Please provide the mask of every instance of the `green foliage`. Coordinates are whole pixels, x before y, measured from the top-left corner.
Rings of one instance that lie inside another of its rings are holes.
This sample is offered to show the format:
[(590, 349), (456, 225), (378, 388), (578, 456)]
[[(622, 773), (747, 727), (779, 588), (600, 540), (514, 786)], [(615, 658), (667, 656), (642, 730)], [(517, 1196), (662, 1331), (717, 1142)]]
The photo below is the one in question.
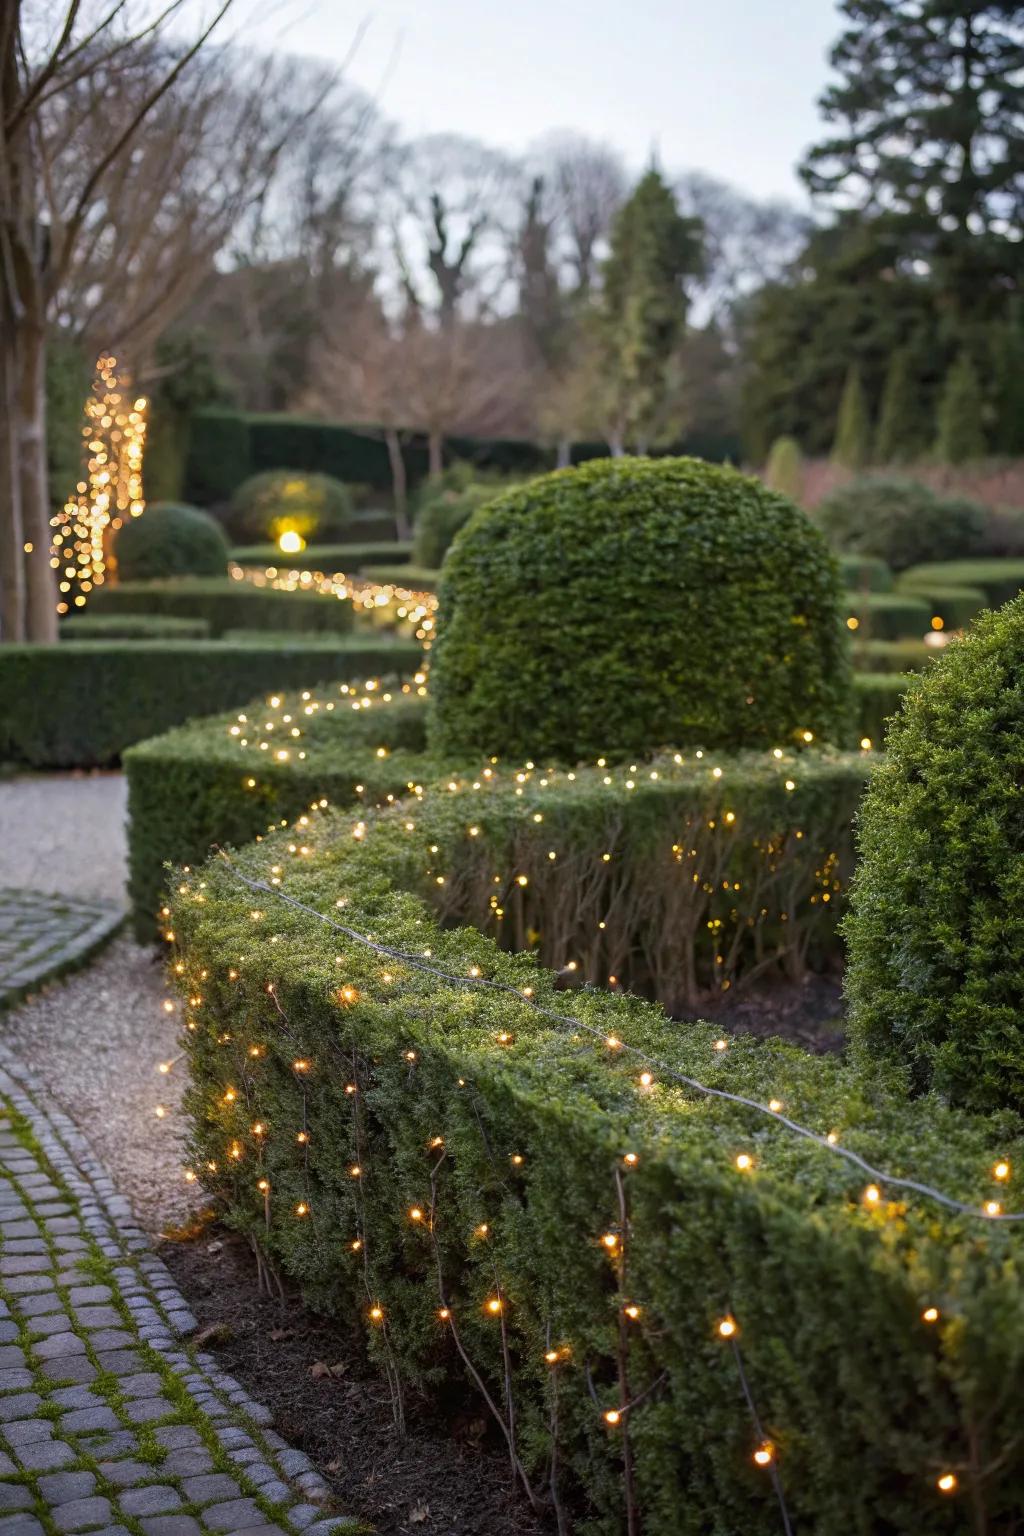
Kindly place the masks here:
[(274, 544), (240, 546), (232, 549), (229, 557), (239, 564), (263, 568), (274, 566), (280, 569), (303, 569), (328, 573), (342, 572), (349, 573), (361, 571), (366, 563), (385, 562), (390, 565), (403, 565), (411, 559), (413, 547), (410, 542), (391, 541), (376, 543), (351, 543), (311, 544), (301, 552), (290, 554), (282, 551)]
[[(822, 1535), (960, 1536), (964, 1502), (937, 1493), (936, 1475), (952, 1464), (966, 1486), (978, 1412), (987, 1421), (985, 1506), (992, 1525), (1013, 1521), (1024, 1497), (1024, 1476), (1013, 1411), (1024, 1353), (1020, 1228), (949, 1213), (928, 1198), (885, 1188), (875, 1209), (861, 1201), (866, 1173), (820, 1142), (793, 1134), (777, 1116), (699, 1093), (695, 1081), (766, 1104), (776, 1096), (799, 1123), (841, 1130), (841, 1146), (877, 1166), (942, 1186), (975, 1207), (989, 1194), (992, 1160), (1024, 1156), (1010, 1126), (865, 1089), (850, 1067), (773, 1042), (738, 1040), (716, 1052), (717, 1028), (679, 1025), (650, 1004), (598, 990), (557, 991), (552, 975), (525, 956), (504, 954), (484, 935), (435, 920), (436, 873), (467, 859), (466, 802), (444, 790), (367, 820), (366, 837), (353, 840), (350, 816), (311, 816), (298, 858), (290, 831), (174, 882), (171, 911), (182, 994), (204, 998), (185, 1043), (190, 1063), (191, 1162), (232, 1226), (261, 1246), (318, 1310), (365, 1327), (370, 1355), (418, 1392), (462, 1393), (482, 1411), (465, 1359), (500, 1406), (510, 1383), (516, 1410), (517, 1448), (537, 1486), (547, 1486), (554, 1434), (561, 1488), (593, 1536), (623, 1531), (622, 1431), (609, 1432), (601, 1413), (620, 1404), (619, 1347), (630, 1381), (628, 1427), (645, 1536), (777, 1536), (779, 1507), (750, 1456), (756, 1440), (731, 1352), (715, 1334), (723, 1314), (737, 1318), (746, 1380), (778, 1455), (794, 1529)], [(510, 790), (485, 794), (473, 795), (473, 820), (505, 847), (504, 817), (552, 806), (560, 859), (589, 861), (609, 796), (629, 827), (633, 797), (588, 771), (572, 796), (532, 779), (518, 802)], [(321, 912), (345, 901), (344, 926), (393, 950), (387, 962), (343, 931), (238, 882), (237, 874), (261, 881), (278, 866), (286, 895)], [(627, 1244), (624, 1278), (601, 1239), (608, 1232)], [(675, 825), (676, 787), (649, 790)], [(646, 1059), (656, 1063), (650, 1093), (636, 1083)], [(739, 1149), (756, 1157), (753, 1174), (735, 1172)], [(638, 1304), (641, 1316), (620, 1334), (624, 1304)], [(485, 1307), (497, 1288), (504, 1306), (502, 1324)], [(467, 983), (473, 967), (506, 990)], [(929, 1328), (920, 1312), (938, 1302), (943, 1317)], [(430, 951), (429, 970), (402, 958)], [(553, 1370), (543, 1357), (550, 1348), (566, 1351)], [(461, 1352), (438, 1308), (454, 1316)], [(375, 1327), (368, 1307), (379, 1304), (386, 1328)], [(605, 1047), (614, 1036), (641, 1054)]]
[(442, 573), (438, 636), (432, 655), (433, 738), (445, 752), (571, 760), (645, 752), (662, 743), (727, 747), (785, 744), (810, 729), (818, 740), (841, 740), (848, 689), (844, 646), (838, 623), (838, 579), (819, 536), (796, 507), (736, 471), (686, 459), (616, 459), (555, 473), (495, 499), (479, 511), (450, 550)]
[(0, 760), (40, 768), (92, 767), (113, 765), (129, 745), (190, 719), (247, 702), (258, 690), (297, 687), (317, 678), (347, 679), (409, 670), (418, 652), (409, 642), (338, 637), (330, 647), (295, 636), (240, 644), (180, 640), (69, 640), (57, 645), (8, 645), (0, 648)]
[(981, 1108), (1024, 1105), (1024, 985), (1020, 958), (1024, 948), (1024, 911), (1020, 766), (1024, 756), (1024, 597), (984, 616), (917, 679), (889, 736), (887, 757), (873, 779), (860, 820), (860, 855), (852, 914), (846, 924), (850, 958), (847, 979), (853, 1037), (865, 1064), (893, 1065), (914, 1093), (934, 1089), (952, 1101)]
[(145, 447), (144, 482), (148, 500), (182, 501), (191, 422), (196, 412), (224, 400), (226, 391), (214, 361), (209, 337), (195, 332), (178, 332), (163, 337), (157, 342), (155, 357), (157, 380), (150, 396)]
[(70, 615), (60, 622), (60, 639), (97, 640), (174, 640), (210, 639), (209, 623), (203, 619), (144, 614), (107, 615), (89, 612)]
[(924, 582), (917, 580), (911, 582), (901, 579), (897, 589), (906, 595), (919, 598), (929, 605), (933, 620), (941, 619), (941, 624), (933, 622), (932, 628), (948, 630), (964, 628), (984, 608), (989, 605), (983, 588), (973, 586)]
[(645, 449), (664, 438), (677, 440), (681, 423), (674, 409), (672, 367), (685, 333), (688, 302), (684, 282), (703, 271), (702, 224), (680, 214), (674, 194), (656, 168), (646, 173), (615, 217), (610, 239), (610, 253), (605, 265), (600, 316), (600, 330), (611, 419), (620, 442)]
[(293, 530), (308, 540), (315, 538), (327, 543), (345, 529), (352, 517), (351, 498), (345, 485), (329, 476), (296, 470), (273, 470), (251, 476), (233, 491), (228, 523), (234, 536), (242, 540), (275, 540), (284, 530)]
[(1003, 455), (1024, 456), (1024, 312), (1018, 302), (1008, 324), (998, 327), (993, 338), (993, 372), (995, 384), (995, 404), (994, 449)]
[(89, 393), (90, 372), (80, 344), (59, 335), (52, 335), (47, 340), (45, 385), (46, 395), (46, 444), (49, 500), (52, 507), (59, 508), (72, 496), (82, 473), (84, 406)]
[(895, 640), (915, 637), (920, 639), (930, 627), (931, 610), (922, 597), (916, 597), (912, 593), (847, 591), (843, 599), (843, 616), (848, 629), (866, 637)]
[(122, 583), (97, 589), (90, 597), (90, 611), (104, 615), (155, 614), (204, 619), (215, 637), (230, 629), (241, 628), (304, 632), (316, 631), (345, 632), (352, 628), (352, 603), (313, 592), (291, 592), (255, 586), (247, 582), (231, 579), (193, 577), (159, 582)]
[(206, 513), (194, 507), (156, 503), (148, 505), (142, 515), (125, 523), (115, 535), (113, 549), (119, 578), (124, 582), (144, 581), (183, 576), (224, 576), (227, 570), (228, 544), (218, 523)]
[(964, 351), (955, 361), (947, 374), (938, 404), (936, 454), (940, 461), (951, 464), (958, 464), (985, 456), (986, 446), (983, 419), (983, 399), (977, 372), (968, 354)]
[(864, 476), (837, 489), (815, 509), (814, 518), (836, 550), (867, 555), (884, 560), (897, 572), (926, 560), (954, 560), (970, 555), (982, 542), (985, 525), (985, 509), (963, 498), (940, 496), (918, 482), (896, 478)]
[(763, 476), (764, 482), (770, 489), (789, 498), (798, 504), (802, 502), (804, 486), (804, 471), (803, 456), (795, 437), (784, 436), (776, 439), (771, 446)]
[(911, 461), (920, 456), (928, 447), (927, 415), (922, 399), (917, 368), (910, 349), (903, 347), (894, 352), (885, 379), (873, 457), (876, 464), (895, 465)]
[(941, 653), (941, 647), (930, 645), (922, 639), (889, 640), (864, 638), (855, 638), (851, 645), (851, 656), (856, 673), (899, 673), (909, 671), (918, 671)]
[(839, 405), (832, 454), (833, 461), (852, 470), (861, 470), (870, 459), (871, 431), (869, 412), (860, 370), (854, 365), (848, 372)]
[(901, 579), (901, 587), (905, 590), (920, 588), (927, 590), (934, 586), (966, 586), (980, 588), (986, 595), (990, 606), (998, 607), (1015, 597), (1024, 586), (1024, 559), (995, 559), (951, 560), (917, 565), (905, 571)]
[[(910, 677), (905, 673), (876, 670), (854, 673), (854, 691), (857, 718), (856, 741), (868, 740), (876, 750), (886, 743), (890, 721), (899, 709), (910, 682)], [(895, 656), (892, 661), (900, 662), (903, 658)]]
[(457, 488), (445, 487), (432, 496), (422, 499), (417, 513), (414, 538), (414, 563), (422, 569), (438, 571), (455, 536), (477, 509), (495, 496), (500, 490), (509, 487), (499, 484), (477, 482)]
[(851, 554), (841, 554), (838, 558), (839, 571), (843, 582), (846, 587), (858, 590), (866, 589), (870, 591), (883, 592), (891, 590), (893, 585), (893, 574), (886, 562), (876, 557)]
[(436, 569), (403, 564), (398, 566), (388, 565), (365, 565), (361, 574), (368, 580), (383, 585), (392, 584), (418, 591), (435, 591), (439, 583), (441, 573)]

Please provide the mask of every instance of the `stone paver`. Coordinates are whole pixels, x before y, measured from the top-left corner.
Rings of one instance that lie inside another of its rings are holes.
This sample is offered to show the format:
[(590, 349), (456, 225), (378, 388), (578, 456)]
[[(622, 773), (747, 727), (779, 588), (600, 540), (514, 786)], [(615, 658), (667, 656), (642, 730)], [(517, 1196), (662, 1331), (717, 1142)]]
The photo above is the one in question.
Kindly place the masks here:
[(359, 1528), (356, 1521), (329, 1512), (330, 1491), (306, 1458), (267, 1427), (271, 1415), (218, 1367), (213, 1357), (182, 1342), (197, 1326), (183, 1297), (73, 1124), (47, 1100), (35, 1079), (0, 1048), (0, 1536), (76, 1536), (93, 1533), (157, 1536), (285, 1536)]
[(6, 1008), (33, 988), (83, 962), (115, 932), (125, 917), (123, 907), (109, 902), (51, 896), (29, 890), (2, 888), (0, 892), (0, 1009)]

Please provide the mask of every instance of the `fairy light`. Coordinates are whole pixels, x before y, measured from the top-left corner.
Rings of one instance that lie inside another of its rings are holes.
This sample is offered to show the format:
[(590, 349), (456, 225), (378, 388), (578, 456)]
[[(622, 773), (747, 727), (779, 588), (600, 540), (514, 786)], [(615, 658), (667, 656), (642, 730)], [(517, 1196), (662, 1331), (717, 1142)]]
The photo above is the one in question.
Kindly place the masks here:
[(934, 1306), (928, 1306), (922, 1313), (922, 1320), (929, 1324), (935, 1323), (939, 1320), (940, 1314), (939, 1309)]
[(56, 575), (59, 592), (57, 611), (62, 615), (85, 606), (90, 592), (103, 585), (116, 566), (111, 550), (111, 536), (126, 523), (144, 513), (142, 467), (147, 425), (147, 399), (134, 396), (128, 375), (112, 354), (102, 354), (97, 361), (92, 392), (84, 408), (82, 477), (62, 509), (51, 520), (50, 564)]
[(1011, 1173), (1011, 1168), (1008, 1160), (999, 1160), (994, 1166), (992, 1172), (994, 1178), (998, 1181), (1004, 1182), (1009, 1180)]
[(734, 1318), (730, 1316), (726, 1316), (719, 1320), (717, 1327), (717, 1332), (720, 1337), (724, 1339), (728, 1339), (735, 1338), (738, 1333), (738, 1326)]
[(756, 1465), (762, 1468), (765, 1468), (771, 1465), (775, 1457), (775, 1451), (773, 1445), (769, 1442), (764, 1442), (753, 1452), (753, 1459)]
[(958, 1480), (955, 1474), (951, 1472), (947, 1472), (938, 1476), (936, 1485), (940, 1492), (947, 1495), (955, 1492), (958, 1486)]

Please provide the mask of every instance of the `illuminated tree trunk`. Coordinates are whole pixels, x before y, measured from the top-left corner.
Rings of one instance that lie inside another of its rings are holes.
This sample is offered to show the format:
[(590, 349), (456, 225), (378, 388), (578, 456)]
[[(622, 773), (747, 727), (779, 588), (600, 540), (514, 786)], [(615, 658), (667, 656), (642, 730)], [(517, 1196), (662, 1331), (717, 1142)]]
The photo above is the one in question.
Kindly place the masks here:
[(20, 479), (17, 469), (18, 455), (15, 425), (15, 359), (12, 327), (7, 316), (0, 327), (0, 641), (8, 643), (23, 640), (25, 627), (25, 584)]

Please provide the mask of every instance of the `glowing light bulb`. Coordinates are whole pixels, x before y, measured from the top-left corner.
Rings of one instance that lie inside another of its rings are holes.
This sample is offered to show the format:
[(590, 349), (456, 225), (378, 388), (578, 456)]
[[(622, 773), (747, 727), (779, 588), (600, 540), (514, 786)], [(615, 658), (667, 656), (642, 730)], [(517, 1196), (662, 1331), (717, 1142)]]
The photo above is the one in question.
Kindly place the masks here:
[(955, 1474), (948, 1472), (939, 1476), (936, 1485), (940, 1492), (946, 1494), (950, 1494), (956, 1491), (958, 1484), (958, 1480)]
[(749, 1153), (739, 1153), (735, 1159), (735, 1166), (738, 1171), (746, 1172), (751, 1170), (754, 1165), (754, 1159)]
[(412, 1207), (409, 1211), (409, 1217), (412, 1222), (417, 1223), (422, 1222), (423, 1218), (423, 1210), (417, 1207)]
[(1011, 1168), (1008, 1160), (1000, 1160), (994, 1166), (992, 1172), (994, 1178), (999, 1181), (1005, 1181), (1009, 1180), (1011, 1172)]
[(1002, 1212), (1002, 1207), (999, 1201), (989, 1200), (984, 1204), (984, 1214), (989, 1217), (998, 1217)]
[(487, 1300), (486, 1305), (486, 1311), (492, 1315), (497, 1315), (501, 1313), (502, 1309), (502, 1302), (500, 1298), (496, 1297), (492, 1297)]
[(717, 1325), (717, 1331), (720, 1337), (726, 1339), (734, 1337), (738, 1334), (738, 1326), (735, 1320), (730, 1316), (726, 1316), (719, 1321)]
[(278, 539), (278, 546), (281, 551), (288, 554), (300, 553), (306, 546), (305, 541), (295, 529), (289, 529), (282, 532)]
[(369, 1309), (369, 1317), (372, 1322), (379, 1323), (383, 1320), (384, 1315), (383, 1310), (379, 1305), (375, 1305)]
[(879, 1203), (881, 1199), (881, 1192), (878, 1186), (874, 1184), (870, 1184), (864, 1189), (862, 1197), (863, 1201), (866, 1205), (875, 1205)]
[(617, 1248), (619, 1240), (616, 1234), (610, 1232), (603, 1235), (601, 1239), (602, 1244), (610, 1251), (614, 1251)]
[(774, 1448), (769, 1442), (765, 1442), (755, 1450), (753, 1454), (753, 1459), (756, 1465), (760, 1467), (767, 1467), (774, 1461)]
[(936, 1322), (939, 1318), (940, 1314), (938, 1308), (934, 1306), (930, 1306), (921, 1313), (923, 1321), (930, 1324)]
[(608, 1410), (603, 1415), (605, 1422), (611, 1426), (615, 1426), (619, 1424), (621, 1417), (620, 1411), (615, 1410)]

